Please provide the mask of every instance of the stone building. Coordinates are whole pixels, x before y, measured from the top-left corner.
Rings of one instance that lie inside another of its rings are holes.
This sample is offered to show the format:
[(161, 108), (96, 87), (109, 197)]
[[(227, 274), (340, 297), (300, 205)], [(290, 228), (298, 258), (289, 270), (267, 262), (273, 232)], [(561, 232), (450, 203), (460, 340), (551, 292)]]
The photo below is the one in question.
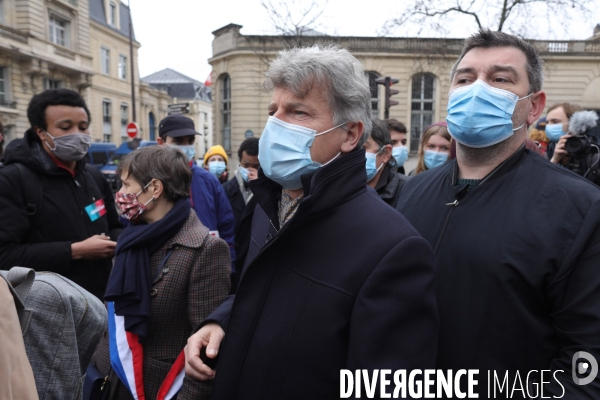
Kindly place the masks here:
[(21, 136), (29, 126), (26, 114), (27, 105), (32, 96), (48, 88), (66, 87), (79, 91), (86, 100), (91, 113), (92, 121), (90, 132), (94, 141), (109, 141), (119, 144), (125, 137), (125, 126), (132, 118), (131, 80), (134, 82), (137, 116), (143, 140), (149, 138), (151, 128), (148, 119), (149, 112), (153, 112), (158, 120), (166, 115), (169, 98), (165, 92), (139, 84), (137, 53), (140, 43), (133, 39), (133, 77), (130, 65), (131, 56), (129, 46), (129, 8), (119, 0), (0, 0), (0, 121), (5, 125), (7, 141)]
[[(265, 92), (262, 85), (269, 60), (281, 49), (299, 45), (304, 46), (316, 43), (333, 43), (349, 49), (362, 63), (369, 76), (373, 99), (373, 115), (383, 119), (383, 88), (375, 82), (375, 78), (389, 76), (400, 80), (392, 88), (400, 92), (392, 98), (400, 103), (390, 108), (390, 117), (404, 122), (410, 130), (409, 146), (412, 153), (416, 152), (422, 132), (430, 123), (445, 119), (450, 82), (449, 70), (462, 50), (463, 39), (314, 36), (271, 36), (243, 35), (240, 31), (242, 25), (230, 24), (213, 32), (213, 54), (209, 62), (212, 66), (214, 129), (214, 143), (220, 143), (234, 156), (248, 129), (260, 134), (268, 118), (267, 108), (271, 95)], [(545, 59), (545, 89), (549, 104), (566, 101), (576, 102), (588, 109), (600, 109), (600, 25), (592, 38), (582, 41), (531, 41)]]
[(211, 94), (211, 88), (196, 80), (169, 68), (162, 70), (142, 78), (141, 82), (163, 92), (167, 93), (170, 99), (167, 108), (167, 114), (182, 114), (192, 119), (194, 122), (196, 130), (204, 136), (196, 140), (196, 153), (198, 157), (203, 156), (208, 148), (212, 145), (213, 132)]

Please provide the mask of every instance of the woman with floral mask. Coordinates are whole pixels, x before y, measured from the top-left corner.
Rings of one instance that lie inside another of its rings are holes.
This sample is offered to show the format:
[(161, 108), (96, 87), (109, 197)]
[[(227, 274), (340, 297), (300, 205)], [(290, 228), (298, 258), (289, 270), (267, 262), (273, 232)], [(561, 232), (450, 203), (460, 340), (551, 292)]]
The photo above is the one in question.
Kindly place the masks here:
[(228, 172), (227, 168), (228, 160), (228, 156), (224, 148), (220, 145), (216, 145), (209, 148), (204, 157), (204, 168), (210, 172), (217, 177), (222, 184), (228, 181)]
[(426, 128), (422, 136), (420, 145), (418, 151), (418, 158), (417, 167), (409, 173), (409, 176), (413, 176), (425, 171), (439, 166), (445, 163), (449, 158), (451, 150), (451, 137), (448, 131), (446, 122), (437, 122)]
[[(122, 160), (117, 171), (121, 177), (123, 185), (117, 194), (117, 204), (123, 216), (131, 222), (121, 235), (116, 247), (114, 264), (104, 298), (107, 302), (109, 321), (108, 333), (102, 340), (92, 360), (93, 367), (104, 376), (108, 376), (110, 399), (139, 398), (162, 398), (157, 394), (178, 390), (183, 398), (208, 399), (209, 386), (199, 381), (175, 380), (166, 377), (183, 377), (183, 351), (189, 335), (227, 296), (230, 285), (230, 251), (225, 241), (211, 235), (198, 219), (190, 204), (189, 193), (191, 174), (186, 156), (180, 150), (164, 146), (153, 146), (134, 151)], [(143, 358), (142, 368), (130, 360)]]

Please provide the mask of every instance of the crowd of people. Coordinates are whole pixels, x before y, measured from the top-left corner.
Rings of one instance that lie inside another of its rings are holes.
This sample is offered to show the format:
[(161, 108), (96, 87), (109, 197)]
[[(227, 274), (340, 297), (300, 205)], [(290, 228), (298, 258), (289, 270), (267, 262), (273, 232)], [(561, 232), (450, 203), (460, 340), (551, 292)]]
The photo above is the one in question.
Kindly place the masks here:
[[(315, 399), (340, 397), (340, 370), (481, 370), (478, 392), (483, 399), (493, 383), (485, 371), (525, 375), (530, 371), (561, 371), (551, 383), (537, 380), (542, 396), (570, 399), (600, 398), (600, 377), (586, 384), (577, 383), (575, 357), (583, 352), (600, 361), (600, 195), (595, 114), (574, 103), (558, 102), (546, 110), (541, 57), (528, 42), (506, 33), (481, 30), (469, 38), (452, 69), (446, 119), (426, 127), (421, 134), (415, 169), (408, 170), (407, 128), (400, 120), (371, 118), (371, 92), (361, 64), (349, 51), (332, 45), (290, 49), (279, 52), (266, 73), (265, 87), (273, 92), (262, 137), (244, 139), (237, 152), (238, 166), (220, 144), (212, 147), (196, 162), (194, 121), (182, 115), (167, 116), (160, 122), (158, 145), (132, 151), (117, 167), (123, 185), (114, 197), (100, 173), (82, 159), (90, 145), (90, 113), (81, 95), (69, 89), (50, 89), (31, 98), (27, 113), (31, 126), (21, 139), (10, 141), (3, 152), (0, 183), (0, 270), (19, 266), (58, 273), (105, 302), (108, 323), (91, 362), (82, 369), (87, 384), (73, 389), (74, 398), (137, 399)], [(0, 352), (0, 368), (11, 357), (24, 374), (0, 374), (0, 392), (37, 399), (31, 388), (40, 385), (32, 374), (14, 328), (14, 315), (0, 314), (0, 328), (7, 329), (11, 352)], [(48, 368), (61, 369), (47, 359)], [(510, 398), (508, 391), (494, 398)]]

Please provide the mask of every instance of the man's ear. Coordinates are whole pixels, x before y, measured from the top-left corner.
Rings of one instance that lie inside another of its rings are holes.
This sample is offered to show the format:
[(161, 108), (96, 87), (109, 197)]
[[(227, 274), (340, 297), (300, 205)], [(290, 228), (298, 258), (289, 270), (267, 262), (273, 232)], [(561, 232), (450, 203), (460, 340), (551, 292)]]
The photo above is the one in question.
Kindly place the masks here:
[(546, 104), (546, 97), (545, 92), (541, 91), (533, 94), (531, 98), (532, 98), (531, 102), (532, 106), (527, 117), (527, 125), (531, 125), (538, 120), (544, 109)]
[(361, 138), (364, 130), (364, 125), (362, 121), (356, 122), (349, 122), (346, 133), (346, 137), (342, 144), (341, 151), (343, 153), (348, 153), (354, 149)]
[(158, 145), (163, 145), (167, 143), (160, 137), (158, 137), (157, 140)]
[(391, 151), (392, 149), (392, 145), (390, 144), (384, 146), (384, 150), (382, 152), (383, 162), (386, 163), (390, 160), (392, 156)]

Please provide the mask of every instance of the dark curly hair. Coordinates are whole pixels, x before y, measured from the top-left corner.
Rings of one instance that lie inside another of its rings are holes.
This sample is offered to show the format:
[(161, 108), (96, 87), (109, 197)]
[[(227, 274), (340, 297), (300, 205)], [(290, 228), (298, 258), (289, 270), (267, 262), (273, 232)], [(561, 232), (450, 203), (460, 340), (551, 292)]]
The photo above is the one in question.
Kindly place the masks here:
[(91, 122), (91, 115), (84, 100), (80, 94), (74, 90), (63, 88), (47, 90), (32, 97), (27, 110), (27, 115), (31, 128), (37, 127), (47, 130), (47, 124), (45, 112), (47, 107), (50, 106), (63, 105), (75, 107), (80, 107), (84, 109), (88, 117), (88, 121)]
[(242, 157), (242, 153), (245, 151), (249, 156), (256, 156), (258, 155), (259, 145), (259, 139), (254, 137), (251, 137), (246, 139), (242, 142), (238, 151), (238, 158), (240, 161)]

